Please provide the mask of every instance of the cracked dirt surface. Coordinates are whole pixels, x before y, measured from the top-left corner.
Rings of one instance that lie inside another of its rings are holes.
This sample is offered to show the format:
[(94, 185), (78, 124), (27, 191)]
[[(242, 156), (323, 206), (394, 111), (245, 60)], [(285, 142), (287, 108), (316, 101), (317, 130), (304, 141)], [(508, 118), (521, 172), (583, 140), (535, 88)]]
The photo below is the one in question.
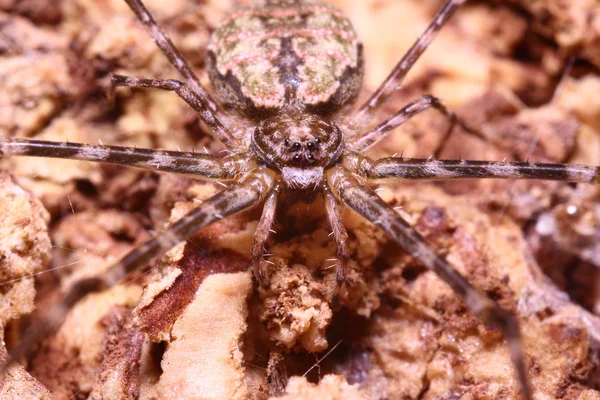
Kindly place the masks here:
[[(0, 398), (252, 399), (519, 399), (518, 385), (498, 327), (482, 325), (443, 282), (394, 245), (380, 230), (347, 209), (343, 213), (354, 258), (347, 286), (335, 300), (330, 295), (335, 279), (328, 260), (336, 255), (321, 199), (311, 204), (288, 204), (278, 216), (275, 236), (269, 243), (268, 287), (255, 288), (247, 271), (251, 243), (261, 210), (251, 210), (216, 223), (108, 291), (86, 297), (69, 314), (59, 331), (11, 373), (0, 389)], [(388, 185), (380, 194), (476, 286), (519, 317), (535, 399), (598, 399), (599, 298), (600, 194), (598, 187), (547, 182), (464, 181), (460, 182)], [(435, 94), (486, 137), (484, 141), (457, 129), (440, 157), (495, 160), (510, 159), (600, 165), (600, 26), (600, 7), (593, 0), (569, 3), (554, 0), (471, 2), (460, 10), (410, 74), (404, 89), (381, 112), (382, 118), (425, 93)], [(194, 112), (172, 93), (119, 89), (112, 104), (106, 96), (111, 73), (157, 78), (174, 77), (173, 71), (122, 0), (55, 0), (47, 2), (0, 0), (0, 136), (171, 149), (203, 148), (216, 154), (223, 149), (197, 124)], [(0, 160), (0, 220), (0, 279), (0, 319), (7, 348), (13, 347), (26, 327), (76, 280), (94, 274), (220, 189), (218, 185), (195, 182), (187, 178), (78, 162), (17, 158)], [(441, 1), (332, 1), (349, 15), (364, 41), (367, 70), (364, 97), (377, 86), (427, 23)], [(237, 1), (146, 0), (146, 4), (206, 83), (203, 63), (209, 32)], [(373, 157), (402, 153), (411, 157), (429, 157), (448, 124), (433, 111), (412, 119), (370, 151)], [(52, 266), (56, 271), (37, 278), (36, 310), (29, 318), (15, 319), (32, 311), (34, 292), (32, 275)], [(555, 90), (571, 57), (578, 56), (569, 77)]]

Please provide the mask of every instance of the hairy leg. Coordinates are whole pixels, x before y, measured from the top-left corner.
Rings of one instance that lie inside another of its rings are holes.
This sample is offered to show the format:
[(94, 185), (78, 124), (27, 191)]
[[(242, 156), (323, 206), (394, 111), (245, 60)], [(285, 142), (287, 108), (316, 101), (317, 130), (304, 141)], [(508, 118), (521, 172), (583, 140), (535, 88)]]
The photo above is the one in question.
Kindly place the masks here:
[(346, 271), (351, 254), (348, 248), (348, 234), (342, 221), (338, 202), (329, 186), (326, 183), (323, 188), (323, 193), (327, 215), (337, 247), (336, 280), (338, 285), (343, 284), (346, 275)]
[(200, 229), (225, 217), (257, 205), (263, 198), (273, 184), (272, 174), (266, 170), (261, 170), (250, 175), (246, 180), (220, 192), (210, 198), (159, 234), (128, 253), (103, 273), (98, 276), (80, 281), (70, 288), (64, 297), (47, 311), (42, 319), (29, 327), (22, 341), (10, 354), (9, 358), (0, 368), (0, 378), (14, 361), (29, 354), (41, 339), (53, 333), (60, 325), (68, 312), (75, 304), (89, 293), (104, 290), (115, 285), (130, 272), (146, 264), (152, 259), (191, 237)]
[(408, 120), (420, 113), (432, 107), (446, 117), (449, 121), (450, 125), (441, 140), (434, 152), (434, 156), (437, 156), (449, 138), (454, 128), (457, 124), (469, 133), (481, 138), (485, 138), (483, 134), (469, 127), (458, 118), (455, 113), (448, 108), (436, 97), (429, 95), (425, 95), (415, 101), (408, 104), (388, 119), (370, 130), (359, 134), (352, 138), (350, 145), (358, 151), (361, 151), (382, 139), (388, 132), (394, 130)]
[(276, 182), (267, 196), (261, 217), (255, 233), (252, 248), (252, 268), (255, 278), (259, 284), (264, 285), (265, 281), (264, 264), (265, 244), (269, 237), (270, 232), (276, 216), (277, 204), (281, 190), (282, 185), (281, 182)]
[(135, 148), (131, 147), (110, 146), (22, 139), (0, 139), (0, 157), (9, 156), (26, 156), (56, 158), (99, 162), (165, 172), (181, 173), (208, 180), (234, 180), (250, 161), (244, 156), (239, 156), (224, 158), (219, 158), (208, 154)]
[(392, 157), (375, 160), (356, 154), (351, 154), (345, 158), (344, 163), (351, 170), (366, 178), (377, 180), (389, 179), (438, 180), (486, 178), (517, 179), (537, 179), (584, 183), (600, 183), (600, 167), (578, 165), (520, 162), (498, 162), (482, 161), (417, 159)]
[(509, 352), (519, 378), (523, 395), (526, 400), (531, 400), (531, 393), (517, 319), (475, 288), (442, 257), (435, 252), (421, 235), (414, 229), (386, 203), (370, 189), (360, 184), (350, 172), (342, 167), (333, 167), (328, 174), (328, 182), (335, 190), (340, 200), (384, 231), (397, 243), (413, 257), (418, 260), (444, 280), (472, 311), (485, 322), (493, 322), (500, 326), (508, 343)]
[(204, 98), (194, 91), (190, 90), (188, 86), (182, 82), (170, 79), (148, 79), (136, 78), (118, 75), (113, 75), (112, 80), (112, 84), (117, 87), (122, 86), (136, 88), (153, 88), (175, 92), (195, 110), (200, 118), (213, 132), (216, 138), (228, 147), (234, 145), (237, 141), (219, 120), (214, 112), (210, 110), (208, 104)]
[(222, 110), (218, 104), (210, 95), (201, 84), (189, 65), (169, 38), (162, 30), (150, 14), (144, 5), (141, 0), (125, 0), (125, 1), (137, 17), (144, 25), (157, 45), (187, 84), (196, 94), (200, 98), (207, 104), (209, 110), (213, 112), (216, 118), (224, 122), (228, 128), (233, 128), (229, 116)]
[(466, 0), (448, 0), (436, 15), (433, 21), (397, 64), (393, 70), (387, 78), (371, 96), (358, 110), (351, 120), (346, 124), (350, 131), (357, 132), (361, 132), (373, 117), (377, 111), (393, 93), (395, 90), (399, 89), (406, 75), (420, 57), (435, 38), (438, 33), (454, 13)]

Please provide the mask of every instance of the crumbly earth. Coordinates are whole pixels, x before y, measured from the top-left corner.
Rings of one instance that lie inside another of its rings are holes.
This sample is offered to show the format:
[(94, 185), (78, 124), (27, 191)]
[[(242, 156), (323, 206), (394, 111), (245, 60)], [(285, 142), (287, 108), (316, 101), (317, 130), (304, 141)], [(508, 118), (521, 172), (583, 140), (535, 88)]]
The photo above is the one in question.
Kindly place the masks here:
[[(0, 287), (0, 354), (0, 360), (6, 360), (6, 342), (10, 341), (17, 333), (18, 326), (10, 325), (11, 321), (34, 311), (34, 277), (47, 267), (51, 250), (51, 245), (47, 227), (49, 216), (41, 203), (16, 183), (6, 171), (0, 171), (0, 218), (3, 222), (0, 228), (0, 278), (2, 283)], [(14, 365), (8, 371), (4, 382), (0, 387), (0, 399), (18, 399), (22, 396), (39, 399), (50, 399), (51, 395), (47, 388), (33, 378), (19, 365)]]
[[(267, 287), (255, 287), (249, 272), (250, 247), (261, 210), (251, 210), (216, 223), (108, 291), (88, 296), (73, 308), (59, 330), (0, 384), (0, 398), (231, 399), (305, 398), (360, 399), (520, 399), (518, 385), (499, 327), (480, 323), (446, 285), (391, 242), (385, 234), (350, 210), (343, 211), (353, 257), (346, 285), (336, 294), (331, 258), (337, 254), (320, 198), (311, 204), (288, 204), (283, 208), (268, 247)], [(546, 182), (487, 181), (388, 184), (379, 193), (472, 283), (519, 317), (535, 399), (599, 399), (600, 297), (600, 187)], [(434, 94), (486, 137), (483, 141), (456, 128), (440, 157), (495, 160), (508, 159), (600, 165), (600, 7), (596, 1), (473, 1), (460, 10), (411, 72), (404, 87), (381, 112), (381, 119), (425, 93)], [(119, 90), (112, 101), (106, 96), (111, 73), (158, 78), (175, 77), (174, 72), (122, 0), (0, 0), (0, 136), (171, 149), (204, 148), (217, 155), (222, 149), (197, 122), (194, 112), (174, 94), (149, 90)], [(176, 176), (72, 161), (16, 158), (0, 160), (0, 320), (3, 343), (0, 359), (17, 343), (27, 325), (36, 320), (74, 281), (97, 273), (217, 191), (221, 186)], [(331, 0), (349, 15), (364, 42), (367, 71), (363, 100), (382, 81), (441, 4), (441, 0)], [(204, 61), (209, 35), (225, 12), (243, 1), (144, 1), (205, 83)], [(432, 110), (409, 121), (370, 151), (373, 158), (398, 153), (412, 157), (430, 157), (449, 124)], [(576, 59), (567, 79), (560, 78), (574, 55)], [(55, 271), (39, 275), (35, 285), (31, 276), (51, 266)]]

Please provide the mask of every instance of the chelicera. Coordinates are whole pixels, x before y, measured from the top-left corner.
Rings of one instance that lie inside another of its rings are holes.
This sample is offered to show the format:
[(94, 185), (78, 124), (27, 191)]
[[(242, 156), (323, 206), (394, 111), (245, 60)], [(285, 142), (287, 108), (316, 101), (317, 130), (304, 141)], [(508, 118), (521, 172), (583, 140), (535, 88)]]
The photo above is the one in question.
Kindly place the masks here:
[(10, 354), (13, 360), (24, 354), (60, 320), (74, 304), (90, 292), (103, 290), (116, 284), (129, 272), (142, 266), (210, 224), (246, 209), (265, 203), (252, 248), (252, 268), (258, 284), (268, 285), (262, 272), (265, 245), (275, 218), (278, 200), (283, 192), (292, 193), (307, 202), (322, 195), (338, 249), (336, 276), (338, 286), (344, 285), (346, 268), (351, 255), (347, 246), (348, 235), (340, 217), (340, 205), (348, 206), (385, 231), (396, 243), (447, 283), (473, 312), (484, 320), (498, 323), (502, 327), (526, 400), (531, 396), (516, 318), (477, 290), (428, 244), (424, 238), (370, 188), (369, 184), (388, 179), (439, 180), (469, 178), (539, 179), (600, 184), (600, 167), (557, 164), (421, 159), (392, 157), (374, 160), (362, 155), (366, 149), (407, 120), (426, 109), (433, 108), (476, 135), (434, 96), (422, 96), (373, 128), (368, 128), (376, 112), (402, 84), (404, 77), (452, 15), (467, 0), (448, 0), (428, 27), (372, 96), (347, 119), (340, 112), (351, 105), (358, 95), (363, 79), (363, 49), (349, 20), (337, 10), (323, 3), (297, 0), (267, 0), (265, 4), (241, 9), (228, 16), (213, 34), (209, 48), (208, 66), (215, 97), (206, 91), (176, 48), (158, 26), (140, 0), (125, 0), (181, 76), (181, 81), (114, 76), (112, 81), (115, 87), (151, 88), (174, 91), (196, 111), (200, 119), (232, 153), (223, 158), (205, 154), (17, 139), (0, 139), (0, 155), (5, 156), (35, 156), (103, 162), (157, 171), (181, 173), (204, 179), (231, 183), (228, 187), (207, 200), (169, 227), (126, 255), (103, 274), (75, 284), (63, 300), (47, 313), (46, 319), (32, 327), (24, 342)]

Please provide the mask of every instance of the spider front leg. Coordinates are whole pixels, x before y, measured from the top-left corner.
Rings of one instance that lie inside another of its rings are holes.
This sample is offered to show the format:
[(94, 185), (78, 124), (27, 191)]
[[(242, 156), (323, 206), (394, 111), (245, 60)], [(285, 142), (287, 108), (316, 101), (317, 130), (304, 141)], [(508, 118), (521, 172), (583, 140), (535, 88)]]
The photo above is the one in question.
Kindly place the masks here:
[(199, 230), (228, 216), (258, 205), (272, 186), (274, 181), (273, 173), (264, 169), (250, 174), (244, 181), (220, 192), (211, 197), (160, 233), (125, 255), (120, 260), (98, 276), (80, 281), (70, 288), (64, 297), (47, 311), (40, 320), (29, 327), (18, 347), (11, 351), (9, 359), (0, 368), (0, 378), (14, 361), (29, 354), (40, 340), (52, 334), (60, 325), (68, 312), (77, 302), (90, 293), (107, 289), (117, 284), (130, 272), (146, 264), (151, 260), (191, 237)]
[(541, 163), (515, 162), (498, 162), (482, 161), (417, 159), (392, 157), (375, 160), (356, 154), (350, 154), (344, 160), (345, 165), (351, 170), (366, 178), (375, 180), (394, 179), (423, 180), (442, 180), (484, 178), (515, 179), (536, 179), (583, 183), (600, 183), (600, 167), (577, 165)]
[(117, 87), (122, 86), (136, 88), (154, 88), (169, 91), (174, 91), (195, 110), (200, 118), (212, 131), (218, 140), (228, 147), (236, 144), (237, 140), (231, 134), (220, 121), (217, 117), (215, 112), (211, 110), (206, 100), (196, 92), (191, 90), (185, 83), (171, 79), (148, 79), (136, 78), (119, 75), (113, 75), (111, 80), (112, 86)]
[(469, 308), (476, 315), (485, 322), (498, 324), (501, 328), (508, 345), (508, 349), (519, 379), (524, 400), (532, 400), (531, 391), (526, 368), (519, 327), (517, 319), (475, 288), (450, 264), (433, 250), (424, 238), (413, 228), (384, 201), (370, 189), (360, 184), (350, 171), (340, 166), (336, 166), (328, 171), (327, 178), (329, 185), (335, 189), (337, 195), (343, 203), (350, 207), (384, 231), (414, 258), (422, 263), (447, 283)]
[(157, 171), (181, 173), (204, 179), (227, 180), (234, 180), (247, 165), (250, 160), (245, 156), (235, 156), (222, 159), (211, 155), (186, 152), (143, 149), (128, 147), (98, 145), (21, 139), (0, 139), (0, 157), (9, 156), (29, 156), (100, 162)]
[(255, 279), (260, 285), (264, 286), (266, 282), (266, 275), (264, 269), (265, 244), (268, 239), (276, 216), (277, 204), (281, 190), (281, 182), (276, 182), (271, 189), (265, 201), (262, 214), (254, 236), (252, 247), (252, 269)]
[(347, 123), (347, 127), (354, 132), (360, 132), (371, 120), (377, 111), (402, 83), (406, 75), (420, 57), (435, 38), (440, 31), (454, 13), (467, 0), (448, 0), (438, 12), (431, 23), (397, 64), (393, 70), (387, 78), (371, 96), (358, 110), (354, 117)]
[(324, 183), (323, 188), (323, 193), (327, 215), (337, 247), (336, 280), (338, 286), (341, 286), (345, 280), (348, 263), (351, 255), (348, 246), (348, 234), (341, 218), (338, 202), (328, 185)]
[(385, 121), (368, 131), (359, 134), (352, 139), (350, 145), (358, 151), (362, 150), (381, 140), (387, 133), (395, 129), (418, 114), (432, 107), (447, 118), (450, 124), (440, 141), (434, 152), (434, 156), (437, 157), (445, 144), (449, 139), (454, 128), (457, 124), (467, 132), (480, 138), (486, 138), (483, 134), (478, 131), (467, 126), (456, 114), (443, 104), (439, 98), (429, 95), (425, 95), (415, 101), (410, 103)]

